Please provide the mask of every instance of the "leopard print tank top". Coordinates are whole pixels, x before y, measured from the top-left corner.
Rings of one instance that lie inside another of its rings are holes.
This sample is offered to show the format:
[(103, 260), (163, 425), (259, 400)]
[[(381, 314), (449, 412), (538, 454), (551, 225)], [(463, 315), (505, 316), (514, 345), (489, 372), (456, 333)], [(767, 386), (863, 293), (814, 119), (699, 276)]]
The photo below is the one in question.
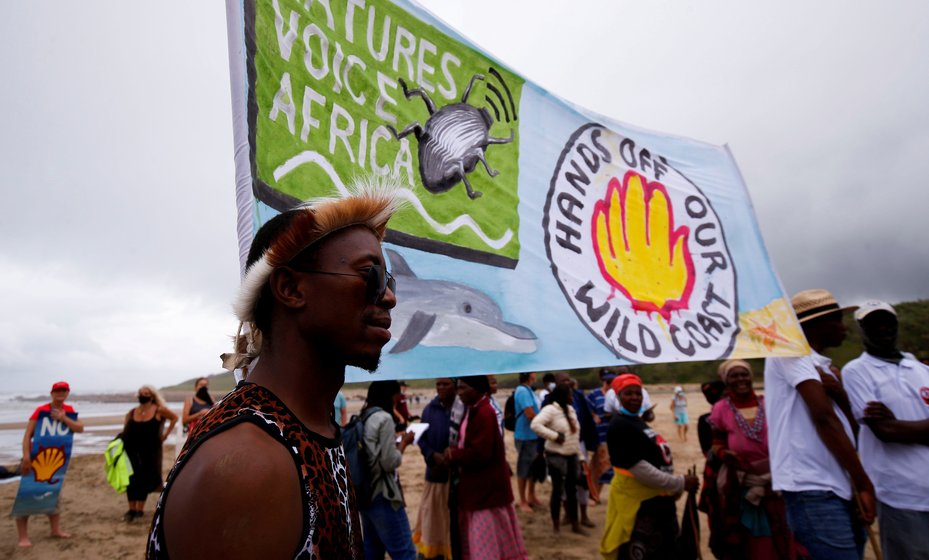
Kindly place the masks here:
[(303, 530), (294, 559), (359, 560), (363, 558), (363, 549), (360, 519), (349, 477), (339, 433), (335, 439), (329, 439), (308, 430), (285, 405), (270, 391), (258, 385), (243, 382), (225, 397), (199, 422), (191, 433), (167, 479), (165, 489), (157, 503), (147, 547), (147, 559), (167, 559), (168, 555), (164, 532), (163, 513), (174, 480), (198, 446), (211, 437), (242, 422), (251, 422), (260, 427), (289, 451), (300, 473), (303, 509)]

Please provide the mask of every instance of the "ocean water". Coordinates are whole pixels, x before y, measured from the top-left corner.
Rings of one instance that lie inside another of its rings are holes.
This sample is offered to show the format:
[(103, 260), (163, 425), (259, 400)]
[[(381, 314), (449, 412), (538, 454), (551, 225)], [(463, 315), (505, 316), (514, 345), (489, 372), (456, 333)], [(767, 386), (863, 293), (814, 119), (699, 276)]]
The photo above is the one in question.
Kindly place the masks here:
[[(85, 426), (85, 432), (74, 435), (72, 454), (103, 454), (108, 443), (121, 431), (123, 426), (121, 420), (113, 424)], [(122, 417), (138, 403), (131, 402), (99, 402), (75, 400), (68, 402), (76, 411), (81, 419), (117, 416)], [(0, 395), (0, 424), (14, 422), (25, 422), (36, 408), (46, 401), (22, 401), (11, 395)], [(0, 429), (0, 465), (8, 466), (20, 462), (22, 457), (22, 445), (24, 429)], [(168, 407), (179, 416), (183, 406), (182, 402), (167, 402)], [(177, 439), (176, 429), (165, 442), (169, 445), (173, 445)]]

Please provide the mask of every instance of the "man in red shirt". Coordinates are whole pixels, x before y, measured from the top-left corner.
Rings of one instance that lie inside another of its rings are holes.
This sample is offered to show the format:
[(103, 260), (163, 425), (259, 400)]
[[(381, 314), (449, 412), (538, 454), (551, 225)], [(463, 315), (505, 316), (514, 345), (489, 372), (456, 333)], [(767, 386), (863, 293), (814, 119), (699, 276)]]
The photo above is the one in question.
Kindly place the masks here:
[[(37, 407), (29, 419), (23, 440), (23, 454), (21, 474), (25, 476), (32, 471), (32, 459), (31, 454), (32, 442), (40, 412), (48, 412), (52, 420), (62, 423), (75, 433), (83, 432), (84, 426), (79, 420), (70, 418), (66, 414), (75, 412), (73, 408), (65, 403), (70, 391), (69, 384), (63, 380), (53, 384), (51, 391), (51, 402)], [(18, 532), (18, 546), (23, 548), (33, 546), (28, 534), (28, 516), (15, 518)], [(57, 509), (54, 513), (48, 515), (52, 537), (61, 538), (69, 538), (71, 535), (62, 531), (60, 527), (60, 513)]]

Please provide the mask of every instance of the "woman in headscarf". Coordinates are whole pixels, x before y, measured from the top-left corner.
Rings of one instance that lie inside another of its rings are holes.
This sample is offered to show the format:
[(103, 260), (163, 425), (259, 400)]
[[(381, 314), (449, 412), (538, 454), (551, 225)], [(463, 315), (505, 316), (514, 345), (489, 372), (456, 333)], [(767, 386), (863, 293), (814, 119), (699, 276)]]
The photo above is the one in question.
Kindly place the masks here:
[(674, 475), (671, 453), (668, 443), (642, 420), (642, 381), (636, 374), (623, 374), (614, 379), (612, 386), (619, 399), (619, 412), (611, 421), (607, 436), (607, 444), (615, 475), (611, 483), (606, 523), (599, 550), (605, 559), (671, 559), (677, 556), (676, 538), (678, 530), (675, 500), (684, 490), (693, 491), (698, 487), (698, 477)]
[(458, 470), (457, 506), (462, 559), (499, 560), (514, 560), (527, 558), (513, 503), (509, 466), (506, 461), (503, 439), (499, 431), (495, 413), (488, 399), (490, 387), (485, 375), (459, 378), (458, 395), (468, 410), (461, 424), (457, 444), (446, 449), (447, 463)]
[(450, 527), (449, 486), (449, 472), (444, 453), (450, 444), (451, 414), (457, 399), (455, 381), (450, 378), (437, 378), (435, 382), (436, 396), (422, 411), (422, 421), (427, 427), (420, 437), (418, 444), (426, 464), (424, 481), (419, 510), (413, 532), (413, 542), (417, 546), (417, 560), (449, 560), (452, 556), (452, 545)]
[(714, 432), (713, 445), (710, 453), (722, 461), (717, 478), (717, 506), (720, 513), (718, 526), (714, 527), (713, 548), (718, 557), (726, 560), (749, 559), (792, 559), (797, 557), (797, 550), (787, 524), (783, 499), (772, 493), (764, 398), (756, 394), (753, 387), (751, 364), (742, 360), (728, 360), (719, 367), (719, 374), (727, 389), (726, 395), (714, 405), (709, 420)]
[(587, 534), (580, 527), (578, 516), (578, 504), (576, 486), (581, 458), (580, 453), (579, 424), (575, 409), (572, 405), (573, 391), (570, 385), (558, 384), (550, 393), (551, 402), (543, 407), (531, 422), (531, 429), (545, 440), (545, 454), (548, 470), (552, 480), (552, 489), (550, 501), (550, 510), (554, 532), (560, 532), (560, 511), (562, 494), (566, 497), (566, 506), (567, 517), (574, 533)]

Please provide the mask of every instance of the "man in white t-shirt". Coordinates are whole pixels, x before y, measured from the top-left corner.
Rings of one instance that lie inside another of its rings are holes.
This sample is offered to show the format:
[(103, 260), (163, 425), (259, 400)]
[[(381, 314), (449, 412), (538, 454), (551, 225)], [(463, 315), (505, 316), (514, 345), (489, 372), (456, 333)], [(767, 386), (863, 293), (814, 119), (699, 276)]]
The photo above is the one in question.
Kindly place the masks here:
[(842, 368), (843, 380), (848, 393), (853, 415), (863, 426), (859, 434), (859, 450), (864, 468), (875, 483), (879, 510), (881, 546), (886, 560), (907, 559), (929, 559), (929, 479), (925, 472), (929, 464), (929, 367), (897, 348), (898, 321), (894, 308), (885, 302), (867, 301), (854, 314), (861, 331), (865, 352)]
[[(856, 454), (853, 431), (846, 414), (847, 398), (834, 372), (830, 369), (831, 361), (821, 354), (825, 349), (840, 346), (847, 332), (842, 321), (843, 313), (856, 308), (841, 308), (830, 292), (818, 289), (800, 292), (792, 298), (792, 304), (812, 351), (810, 355), (796, 358), (767, 358), (765, 366), (765, 395), (773, 489), (782, 492), (786, 502), (788, 522), (797, 540), (806, 547), (812, 558), (861, 560), (865, 535), (858, 517), (870, 524), (875, 516), (874, 488)], [(861, 512), (856, 514), (853, 484), (860, 498)]]

